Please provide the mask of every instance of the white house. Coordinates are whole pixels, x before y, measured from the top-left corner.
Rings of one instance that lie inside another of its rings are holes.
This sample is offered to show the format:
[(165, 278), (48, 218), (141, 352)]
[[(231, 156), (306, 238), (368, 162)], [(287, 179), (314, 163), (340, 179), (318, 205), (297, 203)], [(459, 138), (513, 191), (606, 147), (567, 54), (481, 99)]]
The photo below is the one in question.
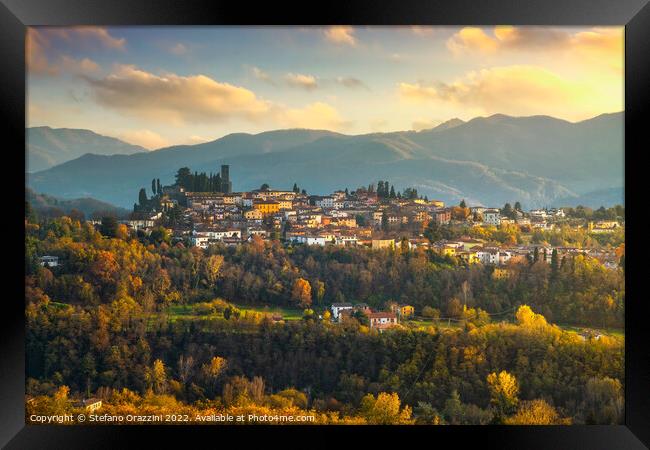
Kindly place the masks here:
[(498, 264), (499, 258), (499, 253), (498, 249), (487, 248), (477, 251), (477, 257), (481, 262), (482, 264), (489, 265), (494, 265)]
[(318, 207), (325, 208), (333, 208), (334, 206), (334, 198), (329, 196), (324, 196), (326, 197), (321, 197), (316, 199), (314, 204)]
[(500, 225), (500, 213), (498, 209), (486, 209), (483, 213), (483, 221), (485, 224), (497, 226)]
[(40, 257), (39, 260), (41, 266), (53, 267), (57, 267), (58, 266), (59, 258), (58, 256), (52, 256), (47, 255)]
[(340, 312), (344, 310), (351, 310), (353, 309), (353, 305), (349, 303), (335, 303), (331, 305), (332, 317), (336, 320), (340, 319), (339, 318)]

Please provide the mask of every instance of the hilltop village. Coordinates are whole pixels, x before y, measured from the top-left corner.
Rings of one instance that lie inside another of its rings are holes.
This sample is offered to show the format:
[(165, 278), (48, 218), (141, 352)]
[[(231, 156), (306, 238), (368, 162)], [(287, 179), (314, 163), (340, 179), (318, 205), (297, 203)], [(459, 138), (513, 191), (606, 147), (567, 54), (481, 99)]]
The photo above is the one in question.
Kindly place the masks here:
[[(206, 249), (210, 244), (238, 245), (257, 237), (264, 240), (275, 239), (288, 244), (355, 246), (365, 246), (376, 250), (389, 248), (430, 249), (444, 256), (457, 258), (462, 263), (504, 266), (508, 263), (533, 258), (551, 262), (551, 258), (582, 253), (595, 257), (608, 267), (618, 267), (620, 257), (612, 251), (600, 248), (584, 248), (546, 245), (513, 241), (499, 243), (486, 238), (463, 236), (447, 236), (450, 228), (471, 228), (477, 235), (483, 230), (530, 233), (550, 231), (562, 227), (575, 230), (581, 229), (591, 233), (613, 233), (625, 225), (614, 218), (609, 220), (588, 220), (568, 216), (562, 208), (522, 210), (518, 202), (513, 206), (507, 204), (502, 208), (466, 205), (464, 200), (457, 206), (448, 206), (442, 201), (419, 196), (416, 189), (409, 188), (399, 193), (386, 181), (353, 190), (338, 190), (328, 195), (310, 195), (295, 184), (291, 190), (278, 190), (266, 185), (248, 192), (233, 192), (228, 165), (222, 165), (220, 172), (215, 175), (191, 173), (187, 167), (178, 170), (175, 184), (162, 187), (159, 180), (152, 180), (153, 195), (150, 199), (142, 188), (130, 220), (122, 221), (134, 232), (144, 236), (162, 224), (172, 241)], [(495, 276), (508, 277), (507, 270), (496, 270)]]

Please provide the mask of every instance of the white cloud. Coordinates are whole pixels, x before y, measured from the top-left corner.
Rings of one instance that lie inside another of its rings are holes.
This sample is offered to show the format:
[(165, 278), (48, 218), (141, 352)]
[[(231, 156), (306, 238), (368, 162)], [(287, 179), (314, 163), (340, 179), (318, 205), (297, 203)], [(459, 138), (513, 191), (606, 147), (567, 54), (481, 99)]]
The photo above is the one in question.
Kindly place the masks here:
[(289, 86), (301, 88), (307, 90), (311, 90), (315, 89), (319, 86), (315, 77), (311, 75), (299, 74), (289, 73), (284, 77)]
[(253, 66), (250, 70), (252, 74), (256, 79), (267, 82), (272, 83), (273, 83), (273, 81), (271, 77), (268, 73), (261, 69), (257, 67)]
[(66, 72), (78, 74), (90, 74), (98, 72), (100, 70), (100, 66), (94, 61), (88, 58), (85, 58), (78, 60), (64, 54), (61, 58), (61, 62), (60, 67), (62, 67)]
[(333, 43), (338, 44), (353, 46), (357, 45), (357, 41), (354, 35), (354, 29), (350, 26), (331, 26), (324, 31), (325, 37), (328, 41)]

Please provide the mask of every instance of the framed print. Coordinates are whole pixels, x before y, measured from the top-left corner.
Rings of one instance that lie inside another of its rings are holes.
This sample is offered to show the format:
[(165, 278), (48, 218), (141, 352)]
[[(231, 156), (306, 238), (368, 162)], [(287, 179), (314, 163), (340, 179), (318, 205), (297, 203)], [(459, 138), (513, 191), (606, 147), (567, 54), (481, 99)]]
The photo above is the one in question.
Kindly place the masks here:
[(497, 448), (648, 448), (648, 373), (640, 235), (641, 154), (647, 146), (646, 119), (650, 7), (642, 0), (619, 2), (416, 2), (323, 4), (308, 11), (275, 4), (249, 8), (224, 2), (4, 2), (0, 9), (4, 70), (0, 91), (6, 135), (16, 140), (8, 149), (8, 186), (25, 182), (25, 199), (12, 199), (4, 221), (17, 225), (5, 234), (24, 253), (24, 265), (8, 261), (2, 347), (2, 444), (10, 448), (114, 448), (142, 434), (166, 442), (185, 436), (315, 440), (325, 443), (357, 435), (372, 442), (414, 436), (444, 445), (478, 439)]

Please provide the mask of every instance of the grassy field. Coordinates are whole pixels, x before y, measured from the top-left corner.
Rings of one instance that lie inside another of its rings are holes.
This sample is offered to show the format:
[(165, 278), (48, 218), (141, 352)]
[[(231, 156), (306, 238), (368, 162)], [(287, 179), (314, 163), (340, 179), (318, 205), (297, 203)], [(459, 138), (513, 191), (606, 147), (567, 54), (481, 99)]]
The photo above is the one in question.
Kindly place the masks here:
[[(232, 304), (243, 313), (248, 312), (246, 311), (270, 314), (278, 314), (282, 316), (285, 321), (296, 320), (301, 320), (303, 315), (303, 311), (298, 309), (264, 306), (251, 306)], [(197, 314), (194, 305), (172, 305), (165, 310), (162, 314), (167, 314), (173, 322), (176, 318), (183, 318), (187, 319), (196, 318), (206, 319), (207, 318), (223, 318), (223, 313), (203, 314)]]

